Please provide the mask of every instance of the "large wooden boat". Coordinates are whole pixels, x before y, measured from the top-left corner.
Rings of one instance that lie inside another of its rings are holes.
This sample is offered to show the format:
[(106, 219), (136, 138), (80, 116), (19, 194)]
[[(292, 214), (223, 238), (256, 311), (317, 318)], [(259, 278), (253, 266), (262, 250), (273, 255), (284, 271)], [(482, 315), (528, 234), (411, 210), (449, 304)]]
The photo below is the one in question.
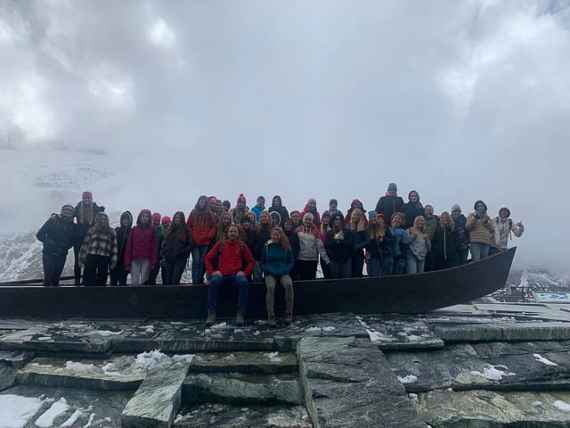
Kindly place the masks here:
[[(448, 269), (413, 275), (395, 275), (378, 278), (370, 278), (331, 280), (299, 281), (294, 284), (295, 294), (295, 314), (300, 315), (337, 312), (366, 313), (395, 313), (410, 314), (425, 313), (442, 307), (469, 302), (504, 287), (517, 249), (513, 248), (479, 261)], [(73, 317), (98, 318), (202, 318), (206, 316), (208, 285), (170, 286), (85, 287), (67, 286), (48, 288), (39, 285), (4, 283), (0, 289), (0, 317), (68, 318)], [(250, 284), (248, 317), (265, 317), (265, 286), (260, 283)], [(237, 291), (232, 287), (225, 287), (220, 293), (218, 313), (220, 317), (235, 315), (237, 304)], [(277, 304), (283, 306), (283, 293), (277, 292)]]

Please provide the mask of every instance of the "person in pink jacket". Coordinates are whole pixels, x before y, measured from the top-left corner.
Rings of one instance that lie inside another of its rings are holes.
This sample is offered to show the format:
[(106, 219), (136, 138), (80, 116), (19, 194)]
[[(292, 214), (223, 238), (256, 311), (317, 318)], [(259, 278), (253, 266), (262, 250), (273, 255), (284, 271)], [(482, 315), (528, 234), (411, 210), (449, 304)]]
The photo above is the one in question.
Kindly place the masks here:
[(143, 209), (139, 214), (136, 227), (132, 229), (126, 246), (124, 258), (124, 264), (127, 270), (131, 272), (132, 285), (142, 285), (148, 280), (150, 271), (157, 263), (157, 240), (155, 231), (151, 223), (151, 212), (147, 209)]

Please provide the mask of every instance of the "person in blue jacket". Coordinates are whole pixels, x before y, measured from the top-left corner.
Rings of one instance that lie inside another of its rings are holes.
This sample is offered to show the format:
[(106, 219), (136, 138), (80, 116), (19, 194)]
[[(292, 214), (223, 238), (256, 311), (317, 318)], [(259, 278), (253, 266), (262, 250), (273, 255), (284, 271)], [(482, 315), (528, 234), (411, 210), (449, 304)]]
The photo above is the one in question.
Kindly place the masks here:
[(286, 323), (291, 323), (293, 318), (294, 293), (293, 288), (293, 284), (290, 273), (294, 265), (294, 258), (289, 241), (283, 230), (279, 227), (275, 227), (271, 230), (270, 239), (264, 246), (261, 255), (260, 265), (264, 274), (266, 289), (266, 306), (268, 322), (270, 326), (276, 326), (274, 305), (275, 301), (275, 288), (278, 281), (284, 287), (285, 293), (286, 308), (285, 319)]

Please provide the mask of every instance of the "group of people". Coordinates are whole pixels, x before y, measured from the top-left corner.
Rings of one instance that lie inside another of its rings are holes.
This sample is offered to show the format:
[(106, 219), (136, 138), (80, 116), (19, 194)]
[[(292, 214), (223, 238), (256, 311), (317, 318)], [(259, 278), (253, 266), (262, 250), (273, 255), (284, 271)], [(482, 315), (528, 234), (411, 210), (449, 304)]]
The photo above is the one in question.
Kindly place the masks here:
[(84, 192), (78, 206), (64, 205), (59, 214), (53, 214), (36, 234), (43, 245), (44, 285), (58, 286), (69, 249), (74, 248), (75, 262), (75, 284), (106, 286), (109, 274), (111, 285), (126, 285), (129, 274), (133, 285), (155, 285), (160, 272), (162, 284), (178, 285), (190, 259), (193, 284), (208, 283), (208, 324), (215, 322), (219, 288), (227, 283), (239, 287), (239, 306), (236, 322), (242, 325), (247, 309), (248, 284), (252, 281), (264, 281), (266, 286), (266, 302), (268, 323), (275, 324), (274, 299), (276, 285), (280, 283), (285, 289), (285, 321), (290, 322), (293, 316), (294, 295), (293, 280), (316, 280), (319, 263), (324, 278), (336, 279), (362, 277), (365, 271), (371, 277), (395, 274), (412, 274), (456, 266), (467, 262), (468, 252), (474, 262), (507, 247), (512, 236), (520, 237), (524, 231), (524, 224), (513, 222), (508, 208), (501, 208), (496, 218), (491, 218), (483, 201), (476, 201), (473, 212), (465, 218), (458, 204), (437, 216), (432, 205), (422, 205), (418, 191), (410, 191), (407, 203), (398, 194), (396, 183), (390, 183), (385, 195), (380, 198), (374, 210), (366, 211), (360, 199), (353, 200), (345, 215), (339, 210), (337, 199), (330, 199), (328, 210), (319, 213), (315, 199), (309, 199), (303, 210), (288, 211), (280, 196), (274, 196), (268, 208), (262, 195), (250, 210), (242, 193), (234, 206), (213, 196), (201, 196), (187, 218), (181, 210), (170, 217), (145, 209), (140, 212), (134, 226), (132, 215), (128, 210), (121, 214), (119, 227), (112, 228), (104, 208), (95, 203), (91, 192)]

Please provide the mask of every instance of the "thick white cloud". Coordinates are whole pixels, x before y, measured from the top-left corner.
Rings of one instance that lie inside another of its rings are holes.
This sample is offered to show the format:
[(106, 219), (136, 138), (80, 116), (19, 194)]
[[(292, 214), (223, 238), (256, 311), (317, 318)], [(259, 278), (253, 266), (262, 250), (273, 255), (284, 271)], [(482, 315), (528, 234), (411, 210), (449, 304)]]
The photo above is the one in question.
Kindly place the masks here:
[[(0, 4), (0, 133), (1, 179), (10, 185), (10, 195), (0, 201), (0, 216), (4, 229), (29, 228), (65, 198), (78, 198), (80, 187), (89, 186), (109, 208), (190, 209), (199, 193), (215, 194), (233, 201), (241, 191), (252, 200), (259, 194), (281, 193), (290, 209), (301, 207), (307, 197), (316, 196), (321, 206), (334, 196), (345, 206), (357, 196), (371, 208), (390, 180), (398, 182), (403, 194), (414, 187), (440, 212), (458, 201), (467, 212), (475, 199), (485, 198), (494, 213), (503, 204), (510, 205), (515, 217), (529, 223), (519, 256), (522, 262), (566, 267), (568, 231), (564, 224), (570, 205), (566, 194), (570, 132), (570, 9), (568, 1), (524, 0), (500, 1), (295, 1), (279, 3), (256, 0), (234, 2), (107, 1), (103, 2), (39, 1)], [(42, 184), (51, 179), (61, 184), (62, 176), (78, 182), (63, 192)]]

